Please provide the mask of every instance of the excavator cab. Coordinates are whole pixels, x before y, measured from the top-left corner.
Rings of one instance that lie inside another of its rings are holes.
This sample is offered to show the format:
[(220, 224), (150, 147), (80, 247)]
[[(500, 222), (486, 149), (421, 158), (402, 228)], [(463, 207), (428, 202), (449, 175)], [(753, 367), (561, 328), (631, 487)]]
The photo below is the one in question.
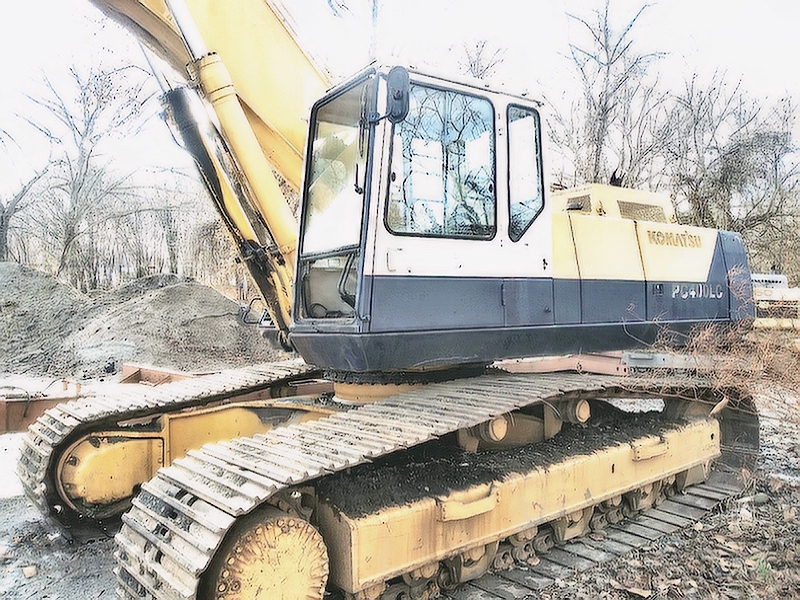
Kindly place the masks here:
[[(546, 196), (539, 105), (529, 99), (395, 67), (391, 69), (371, 68), (325, 94), (311, 109), (305, 154), (299, 234), (294, 217), (276, 186), (260, 186), (270, 167), (238, 158), (264, 157), (259, 142), (242, 143), (258, 129), (234, 118), (220, 118), (226, 139), (191, 133), (200, 130), (190, 117), (182, 135), (205, 175), (211, 192), (269, 306), (281, 330), (309, 364), (364, 382), (367, 372), (384, 381), (402, 373), (482, 367), (500, 359), (628, 349), (668, 335), (680, 344), (697, 326), (728, 325), (753, 320), (752, 288), (742, 238), (734, 233), (681, 225), (674, 220), (669, 199), (649, 192), (597, 185)], [(217, 114), (226, 117), (224, 101), (233, 95), (207, 94)], [(216, 87), (215, 56), (208, 56), (207, 88)], [(197, 111), (172, 109), (174, 114), (191, 115)]]
[(514, 309), (503, 304), (504, 285), (513, 287), (507, 276), (528, 277), (529, 323), (552, 324), (553, 286), (548, 272), (551, 262), (550, 228), (545, 212), (540, 120), (536, 105), (523, 98), (514, 98), (396, 68), (389, 70), (371, 69), (325, 96), (312, 108), (303, 194), (292, 340), (306, 359), (331, 368), (349, 371), (405, 370), (494, 360), (495, 350), (475, 352), (475, 334), (481, 329), (513, 325)]

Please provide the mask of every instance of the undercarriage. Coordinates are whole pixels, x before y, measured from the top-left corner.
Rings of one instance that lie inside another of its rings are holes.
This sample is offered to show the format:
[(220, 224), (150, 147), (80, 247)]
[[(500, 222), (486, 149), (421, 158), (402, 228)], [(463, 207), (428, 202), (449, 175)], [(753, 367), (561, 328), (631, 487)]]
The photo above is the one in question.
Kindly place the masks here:
[[(750, 397), (741, 389), (721, 389), (702, 376), (683, 373), (609, 376), (574, 373), (508, 373), (493, 369), (480, 376), (394, 389), (366, 406), (342, 402), (329, 383), (312, 378), (317, 374), (300, 363), (266, 366), (245, 385), (234, 372), (227, 374), (228, 386), (193, 380), (194, 394), (182, 382), (168, 385), (162, 395), (181, 388), (168, 419), (242, 423), (236, 411), (259, 415), (258, 427), (238, 438), (179, 452), (169, 435), (146, 437), (155, 420), (135, 417), (132, 405), (143, 407), (142, 397), (96, 411), (44, 450), (42, 420), (30, 433), (19, 468), (28, 493), (45, 511), (76, 534), (98, 527), (114, 531), (119, 513), (127, 509), (117, 540), (119, 594), (124, 598), (251, 598), (257, 588), (272, 598), (340, 598), (347, 600), (425, 599), (451, 594), (466, 582), (495, 581), (486, 573), (509, 570), (524, 579), (537, 565), (550, 565), (570, 547), (597, 557), (615, 555), (608, 547), (591, 549), (585, 534), (609, 530), (612, 550), (631, 546), (612, 539), (649, 522), (648, 535), (683, 523), (679, 514), (670, 523), (636, 515), (690, 499), (708, 508), (737, 490), (737, 470), (750, 464), (758, 449), (758, 428)], [(120, 487), (107, 464), (109, 457), (140, 466)], [(115, 483), (93, 490), (81, 468)], [(74, 407), (48, 412), (43, 421), (74, 411)]]
[(296, 411), (291, 400), (305, 385), (318, 390), (314, 369), (298, 359), (221, 372), (154, 387), (136, 386), (118, 386), (108, 393), (84, 397), (49, 408), (29, 429), (25, 438), (17, 470), (27, 496), (41, 512), (51, 518), (67, 535), (78, 539), (117, 530), (120, 516), (130, 506), (131, 499), (143, 482), (151, 478), (160, 467), (204, 443), (267, 430), (277, 424), (318, 417), (329, 412), (320, 406), (315, 412), (302, 405)]

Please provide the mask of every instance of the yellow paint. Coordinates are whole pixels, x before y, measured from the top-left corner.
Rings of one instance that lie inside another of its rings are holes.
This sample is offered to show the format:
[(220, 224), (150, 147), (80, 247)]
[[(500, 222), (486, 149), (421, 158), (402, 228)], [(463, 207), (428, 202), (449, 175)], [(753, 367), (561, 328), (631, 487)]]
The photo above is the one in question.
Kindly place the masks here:
[(584, 280), (613, 280), (644, 281), (644, 274), (636, 232), (636, 223), (630, 220), (593, 217), (570, 212), (569, 217), (573, 232), (580, 278)]
[[(299, 189), (302, 172), (302, 159), (305, 144), (308, 111), (313, 102), (322, 96), (330, 84), (329, 78), (301, 48), (283, 17), (267, 0), (186, 0), (187, 5), (209, 50), (220, 55), (229, 71), (246, 114), (267, 158), (295, 189)], [(190, 59), (167, 11), (164, 0), (90, 0), (113, 18), (125, 21), (126, 28), (130, 29), (179, 72), (183, 73)], [(139, 27), (134, 30), (131, 20)]]
[[(667, 195), (594, 184), (587, 186), (553, 193), (553, 272), (555, 278), (568, 279), (676, 281), (702, 283), (708, 280), (718, 235), (717, 230), (676, 225), (671, 202)], [(639, 217), (648, 215), (647, 205), (653, 209), (652, 213), (665, 215), (662, 219), (632, 218), (633, 213), (620, 211), (620, 206), (639, 206)]]
[(141, 483), (150, 479), (163, 464), (163, 441), (157, 437), (127, 438), (100, 434), (84, 438), (75, 444), (65, 456), (60, 468), (59, 479), (61, 490), (72, 502), (74, 507), (78, 505), (109, 505), (129, 498)]
[[(95, 512), (107, 510), (114, 514), (120, 510), (112, 505), (128, 500), (139, 486), (153, 477), (158, 469), (187, 454), (189, 450), (198, 448), (204, 444), (240, 437), (248, 437), (271, 430), (275, 424), (263, 422), (253, 409), (261, 408), (268, 412), (271, 403), (261, 401), (247, 404), (231, 404), (161, 416), (157, 422), (159, 429), (145, 432), (123, 427), (118, 430), (94, 433), (78, 440), (62, 457), (58, 469), (59, 491), (63, 499), (83, 514), (88, 506)], [(302, 406), (279, 424), (286, 425), (312, 420), (329, 415), (330, 411), (314, 411)], [(292, 405), (281, 403), (275, 407), (292, 409)]]
[(198, 448), (205, 443), (226, 440), (238, 437), (252, 436), (256, 433), (263, 432), (271, 427), (264, 425), (255, 413), (244, 408), (232, 408), (221, 411), (190, 413), (184, 413), (167, 418), (167, 429), (169, 444), (167, 463), (184, 456), (189, 450)]
[(436, 501), (439, 512), (438, 521), (459, 521), (481, 515), (493, 510), (499, 505), (501, 500), (499, 490), (493, 485), (485, 484), (460, 492), (455, 492), (444, 498), (437, 498)]
[(753, 323), (753, 327), (759, 329), (775, 329), (800, 330), (800, 319), (788, 318), (772, 318), (767, 317), (763, 318), (756, 318)]
[(272, 600), (309, 600), (320, 599), (324, 596), (328, 570), (328, 561), (325, 545), (319, 533), (306, 520), (283, 513), (270, 506), (249, 516), (237, 524), (237, 535), (227, 538), (210, 568), (211, 580), (201, 597), (211, 600), (251, 600), (257, 598)]
[(676, 220), (671, 199), (668, 195), (641, 190), (600, 184), (592, 184), (551, 193), (553, 212), (575, 211), (591, 215), (642, 221), (655, 221), (673, 224)]
[(708, 280), (718, 235), (716, 230), (662, 223), (639, 222), (636, 227), (641, 250), (645, 276), (649, 281), (674, 281), (703, 283)]
[(372, 403), (386, 398), (392, 396), (407, 392), (420, 386), (417, 384), (372, 384), (350, 383), (339, 382), (334, 384), (334, 392), (337, 399), (348, 403), (359, 404), (363, 404)]
[(511, 474), (501, 481), (480, 485), (439, 498), (426, 498), (408, 505), (389, 508), (361, 518), (350, 518), (328, 503), (321, 503), (318, 509), (319, 527), (328, 547), (331, 566), (330, 582), (347, 592), (355, 593), (407, 572), (425, 567), (445, 558), (488, 545), (517, 533), (531, 530), (534, 526), (572, 515), (583, 516), (586, 509), (603, 501), (620, 497), (623, 493), (688, 471), (691, 477), (681, 477), (687, 481), (696, 481), (700, 474), (707, 473), (707, 464), (719, 454), (719, 426), (715, 419), (700, 419), (665, 433), (657, 443), (648, 437), (602, 450), (590, 455), (576, 456), (546, 468), (536, 468), (526, 474)]
[(293, 268), (297, 241), (297, 223), (291, 210), (283, 195), (241, 106), (238, 101), (233, 83), (225, 65), (217, 54), (201, 58), (197, 65), (199, 77), (205, 93), (219, 120), (224, 135), (231, 147), (254, 195), (257, 206), (287, 263)]
[(579, 276), (575, 247), (569, 217), (566, 213), (560, 212), (553, 212), (552, 217), (553, 257), (553, 277), (557, 279), (564, 279), (577, 280)]
[(228, 68), (242, 104), (248, 108), (255, 123), (253, 129), (261, 134), (260, 141), (270, 161), (297, 190), (300, 186), (308, 116), (311, 105), (324, 94), (331, 83), (312, 62), (301, 48), (280, 17), (266, 0), (187, 0), (187, 4), (210, 51), (218, 53)]

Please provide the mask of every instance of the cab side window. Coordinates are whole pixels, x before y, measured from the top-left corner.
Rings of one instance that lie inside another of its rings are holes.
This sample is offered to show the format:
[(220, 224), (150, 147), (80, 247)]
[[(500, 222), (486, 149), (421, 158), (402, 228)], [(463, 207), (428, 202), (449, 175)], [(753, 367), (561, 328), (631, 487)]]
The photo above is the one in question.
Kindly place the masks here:
[(494, 237), (496, 226), (494, 113), (492, 104), (484, 98), (417, 85), (411, 88), (409, 113), (404, 121), (395, 125), (391, 159), (389, 197), (385, 219), (387, 227), (392, 233), (422, 236), (488, 239)]
[(540, 118), (538, 112), (533, 109), (510, 105), (507, 112), (508, 126), (509, 161), (509, 235), (512, 241), (518, 242), (544, 208), (543, 171), (541, 156), (541, 137)]

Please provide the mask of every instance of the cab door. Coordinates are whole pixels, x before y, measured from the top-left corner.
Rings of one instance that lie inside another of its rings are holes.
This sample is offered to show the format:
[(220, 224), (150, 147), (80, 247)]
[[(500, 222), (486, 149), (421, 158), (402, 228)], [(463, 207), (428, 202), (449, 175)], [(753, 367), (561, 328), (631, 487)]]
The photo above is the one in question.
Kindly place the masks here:
[(492, 274), (491, 266), (497, 235), (497, 187), (494, 106), (488, 97), (474, 92), (414, 82), (410, 90), (410, 108), (406, 118), (392, 127), (386, 144), (382, 170), (385, 174), (380, 213), (376, 214), (375, 249), (370, 285), (372, 295), (370, 332), (454, 330), (503, 327), (501, 280)]
[(505, 222), (507, 230), (498, 259), (503, 263), (503, 271), (507, 274), (503, 283), (503, 301), (506, 327), (549, 325), (554, 323), (554, 308), (552, 266), (552, 229), (548, 211), (545, 206), (540, 117), (536, 108), (510, 103), (506, 108), (505, 129), (507, 140), (506, 168), (507, 176), (507, 218)]

